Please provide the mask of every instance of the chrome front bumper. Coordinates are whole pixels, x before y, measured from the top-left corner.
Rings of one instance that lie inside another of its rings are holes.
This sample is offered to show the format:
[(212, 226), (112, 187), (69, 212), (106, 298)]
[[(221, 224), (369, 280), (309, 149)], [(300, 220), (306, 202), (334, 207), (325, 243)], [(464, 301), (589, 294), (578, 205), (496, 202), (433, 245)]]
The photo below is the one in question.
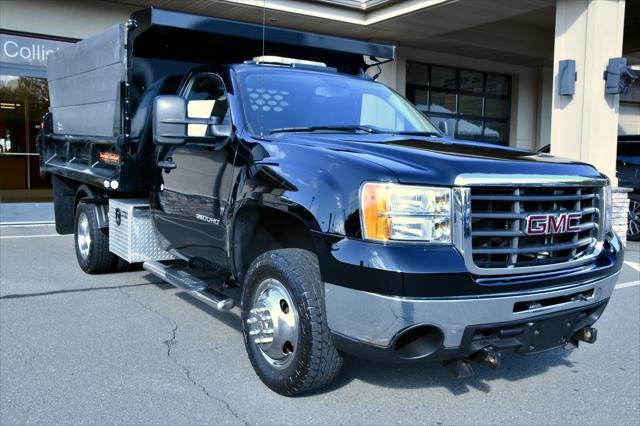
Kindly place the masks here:
[[(328, 324), (332, 332), (361, 343), (381, 347), (389, 347), (398, 333), (409, 327), (422, 324), (435, 326), (441, 329), (444, 335), (444, 349), (460, 347), (465, 329), (469, 326), (524, 320), (556, 312), (589, 306), (609, 298), (613, 292), (619, 271), (607, 277), (588, 283), (558, 290), (546, 290), (471, 298), (405, 298), (380, 295), (325, 283), (325, 299)], [(514, 312), (514, 305), (519, 302), (530, 302), (556, 298), (577, 293), (588, 293), (593, 289), (589, 297), (535, 308), (520, 312)]]

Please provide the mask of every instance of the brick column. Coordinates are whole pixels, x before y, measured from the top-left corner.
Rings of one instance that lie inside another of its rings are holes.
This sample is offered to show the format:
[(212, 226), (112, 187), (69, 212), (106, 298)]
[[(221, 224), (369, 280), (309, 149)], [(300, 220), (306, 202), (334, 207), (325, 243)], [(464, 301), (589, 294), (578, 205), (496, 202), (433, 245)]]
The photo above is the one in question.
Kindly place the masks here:
[(629, 188), (613, 187), (613, 200), (612, 217), (613, 229), (626, 247), (626, 241), (628, 221), (628, 215), (629, 203), (628, 194), (633, 190)]

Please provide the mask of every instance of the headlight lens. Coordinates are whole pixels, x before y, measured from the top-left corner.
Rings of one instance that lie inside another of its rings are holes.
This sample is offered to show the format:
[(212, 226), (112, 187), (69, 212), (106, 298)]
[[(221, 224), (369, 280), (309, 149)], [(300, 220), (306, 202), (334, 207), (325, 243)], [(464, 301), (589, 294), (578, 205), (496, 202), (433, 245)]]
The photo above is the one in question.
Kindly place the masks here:
[(361, 202), (363, 233), (364, 238), (372, 240), (385, 241), (393, 240), (398, 241), (415, 241), (439, 243), (451, 243), (451, 189), (445, 188), (415, 186), (381, 183), (365, 183), (361, 190)]
[(613, 204), (612, 193), (612, 189), (611, 185), (607, 185), (604, 189), (604, 234), (612, 230), (612, 214)]

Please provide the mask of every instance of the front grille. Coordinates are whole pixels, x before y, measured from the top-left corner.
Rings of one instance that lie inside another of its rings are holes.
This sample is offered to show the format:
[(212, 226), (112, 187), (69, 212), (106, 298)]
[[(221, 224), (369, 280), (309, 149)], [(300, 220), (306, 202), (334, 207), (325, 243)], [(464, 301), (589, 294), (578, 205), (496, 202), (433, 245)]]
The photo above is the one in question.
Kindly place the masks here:
[[(593, 252), (598, 236), (600, 217), (600, 187), (571, 187), (473, 187), (470, 192), (471, 208), (471, 243), (473, 263), (480, 268), (508, 268), (532, 266), (541, 266), (572, 261), (588, 255)], [(529, 235), (525, 232), (527, 215), (536, 214), (554, 214), (580, 212), (582, 217), (572, 222), (579, 229), (576, 231), (542, 235)]]

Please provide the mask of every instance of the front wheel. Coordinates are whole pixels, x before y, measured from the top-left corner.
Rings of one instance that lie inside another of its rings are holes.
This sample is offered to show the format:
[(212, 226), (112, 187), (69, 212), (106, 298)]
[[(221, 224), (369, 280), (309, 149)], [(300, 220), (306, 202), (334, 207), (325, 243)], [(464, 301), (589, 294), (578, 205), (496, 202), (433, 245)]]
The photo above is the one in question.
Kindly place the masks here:
[(246, 349), (254, 369), (260, 378), (269, 388), (283, 395), (291, 396), (316, 390), (326, 385), (334, 379), (342, 365), (342, 358), (333, 344), (326, 319), (324, 305), (324, 293), (316, 256), (311, 252), (300, 249), (284, 249), (265, 252), (252, 263), (244, 282), (241, 301), (243, 332)]
[(109, 272), (113, 267), (116, 260), (116, 256), (109, 252), (109, 240), (108, 229), (99, 228), (94, 206), (89, 204), (80, 203), (77, 208), (75, 219), (75, 249), (78, 263), (82, 270), (89, 274), (96, 274)]

